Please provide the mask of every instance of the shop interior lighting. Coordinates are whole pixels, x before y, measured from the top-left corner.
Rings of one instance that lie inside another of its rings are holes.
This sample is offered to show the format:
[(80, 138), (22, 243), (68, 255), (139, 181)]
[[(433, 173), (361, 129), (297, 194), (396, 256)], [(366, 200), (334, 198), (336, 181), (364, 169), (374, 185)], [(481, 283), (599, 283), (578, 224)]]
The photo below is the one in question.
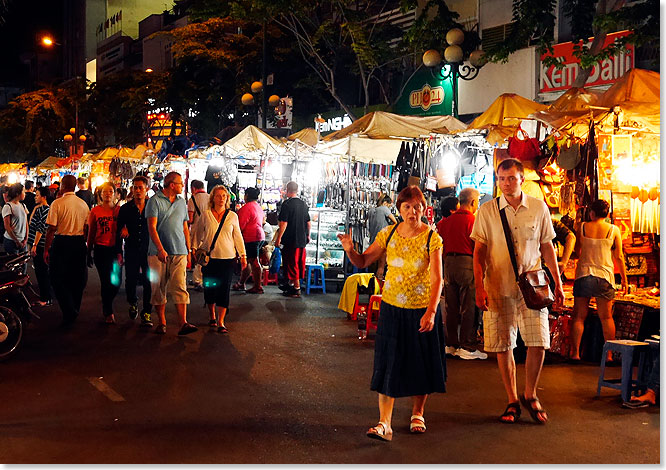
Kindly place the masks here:
[(307, 163), (307, 168), (305, 173), (307, 179), (310, 183), (314, 183), (319, 181), (321, 177), (322, 169), (322, 164), (321, 160), (316, 159)]
[(281, 180), (283, 175), (282, 168), (282, 164), (278, 162), (274, 161), (270, 161), (267, 168), (267, 172), (269, 176), (275, 180)]
[(648, 188), (660, 185), (660, 164), (659, 157), (656, 156), (637, 166), (632, 159), (617, 160), (615, 163), (615, 173), (622, 183), (632, 186), (636, 186), (640, 188)]
[(19, 177), (17, 173), (15, 172), (11, 172), (8, 174), (7, 181), (7, 182), (9, 185), (17, 183), (19, 181)]

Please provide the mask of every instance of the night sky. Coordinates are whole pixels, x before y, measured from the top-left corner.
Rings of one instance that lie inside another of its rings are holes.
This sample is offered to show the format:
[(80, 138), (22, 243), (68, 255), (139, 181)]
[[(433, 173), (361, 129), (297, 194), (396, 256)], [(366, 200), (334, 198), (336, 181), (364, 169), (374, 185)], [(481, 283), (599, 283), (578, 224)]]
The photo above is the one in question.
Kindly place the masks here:
[[(20, 58), (22, 53), (37, 51), (41, 49), (36, 43), (38, 33), (47, 32), (53, 35), (58, 43), (62, 40), (63, 21), (62, 16), (62, 0), (10, 0), (9, 9), (5, 16), (6, 21), (0, 28), (0, 65), (0, 86), (18, 86), (22, 87), (27, 85), (27, 67), (21, 63)], [(60, 47), (56, 47), (52, 53), (60, 55)]]

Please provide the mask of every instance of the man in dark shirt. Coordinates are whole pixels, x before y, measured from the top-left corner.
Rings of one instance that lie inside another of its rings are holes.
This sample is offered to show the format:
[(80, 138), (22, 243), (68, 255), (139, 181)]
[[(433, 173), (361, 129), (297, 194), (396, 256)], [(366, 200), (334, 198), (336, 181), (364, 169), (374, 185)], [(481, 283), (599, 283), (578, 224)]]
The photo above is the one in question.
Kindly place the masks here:
[(87, 203), (89, 210), (92, 206), (94, 201), (94, 197), (92, 192), (88, 188), (88, 181), (86, 178), (80, 177), (77, 180), (78, 191), (76, 193), (77, 196), (83, 200)]
[(152, 327), (151, 314), (152, 310), (151, 299), (151, 286), (148, 274), (148, 261), (147, 257), (149, 241), (148, 227), (145, 215), (146, 196), (148, 188), (148, 179), (144, 176), (136, 176), (133, 180), (133, 200), (120, 207), (117, 223), (116, 248), (121, 266), (123, 261), (123, 239), (124, 241), (124, 260), (126, 275), (125, 288), (129, 309), (129, 315), (132, 320), (136, 319), (138, 315), (138, 301), (136, 289), (140, 274), (143, 288), (143, 307), (141, 313), (141, 327)]
[(283, 245), (282, 252), (282, 260), (289, 285), (280, 286), (284, 296), (297, 298), (301, 296), (300, 279), (304, 278), (306, 253), (305, 247), (310, 240), (310, 233), (311, 223), (308, 208), (304, 201), (297, 197), (298, 191), (298, 183), (291, 181), (286, 185), (287, 199), (282, 205), (279, 216), (279, 228), (275, 246)]
[(28, 211), (29, 218), (36, 204), (35, 199), (35, 193), (34, 182), (30, 180), (25, 180), (25, 197), (23, 203)]
[(468, 360), (479, 359), (487, 359), (487, 354), (477, 350), (477, 340), (478, 318), (475, 305), (476, 293), (473, 268), (473, 261), (474, 243), (470, 237), (475, 219), (475, 214), (479, 206), (479, 200), (480, 194), (478, 190), (470, 187), (463, 189), (459, 195), (460, 207), (443, 221), (439, 232), (443, 239), (444, 249), (445, 277), (444, 281), (446, 312), (446, 353)]

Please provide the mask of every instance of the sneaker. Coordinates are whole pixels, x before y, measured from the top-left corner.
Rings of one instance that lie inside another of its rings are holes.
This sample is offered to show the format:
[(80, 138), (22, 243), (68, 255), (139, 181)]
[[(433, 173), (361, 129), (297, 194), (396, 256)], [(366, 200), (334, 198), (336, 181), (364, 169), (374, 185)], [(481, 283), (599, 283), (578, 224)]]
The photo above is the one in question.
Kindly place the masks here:
[(140, 326), (143, 327), (151, 327), (153, 326), (153, 322), (151, 320), (151, 314), (146, 312), (143, 312)]
[(282, 295), (293, 298), (300, 298), (301, 296), (301, 289), (295, 289), (292, 285), (288, 290), (284, 291)]
[(455, 356), (458, 349), (452, 346), (446, 346), (445, 349), (445, 354), (449, 356)]
[(459, 348), (455, 353), (456, 356), (466, 360), (480, 359), (482, 360), (487, 359), (488, 355), (485, 353), (477, 350), (473, 351), (468, 351), (463, 348)]
[(138, 305), (135, 303), (129, 305), (129, 317), (131, 320), (135, 320), (138, 316)]

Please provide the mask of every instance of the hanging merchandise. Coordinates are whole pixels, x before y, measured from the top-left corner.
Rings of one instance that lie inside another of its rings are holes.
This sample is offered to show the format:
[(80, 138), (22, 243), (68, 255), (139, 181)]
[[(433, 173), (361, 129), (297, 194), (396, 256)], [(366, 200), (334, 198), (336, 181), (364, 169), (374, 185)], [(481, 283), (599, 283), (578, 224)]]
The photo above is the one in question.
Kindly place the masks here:
[(556, 159), (557, 165), (561, 168), (565, 170), (571, 170), (575, 169), (578, 165), (581, 159), (580, 144), (572, 141), (569, 141), (561, 147), (558, 155)]
[(538, 139), (529, 137), (527, 133), (520, 127), (518, 127), (513, 136), (509, 138), (508, 150), (511, 157), (515, 158), (522, 161), (529, 161), (537, 159), (541, 156), (541, 152)]

